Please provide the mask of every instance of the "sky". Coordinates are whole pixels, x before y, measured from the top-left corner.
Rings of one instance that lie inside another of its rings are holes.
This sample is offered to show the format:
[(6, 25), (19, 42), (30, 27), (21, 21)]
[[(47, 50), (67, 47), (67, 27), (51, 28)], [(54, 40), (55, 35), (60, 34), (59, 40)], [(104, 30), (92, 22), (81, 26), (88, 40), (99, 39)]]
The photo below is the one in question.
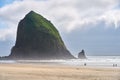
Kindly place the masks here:
[(110, 55), (108, 56), (115, 55), (120, 55), (120, 6), (120, 0), (56, 0), (7, 0), (0, 0), (0, 56), (6, 56), (10, 54), (11, 48), (15, 45), (17, 28), (19, 21), (24, 18), (25, 15), (32, 10), (40, 14), (52, 22), (59, 31), (64, 42), (67, 48), (73, 55), (77, 56), (77, 55), (83, 48), (85, 51), (87, 56), (88, 55), (92, 55), (90, 56), (99, 55)]

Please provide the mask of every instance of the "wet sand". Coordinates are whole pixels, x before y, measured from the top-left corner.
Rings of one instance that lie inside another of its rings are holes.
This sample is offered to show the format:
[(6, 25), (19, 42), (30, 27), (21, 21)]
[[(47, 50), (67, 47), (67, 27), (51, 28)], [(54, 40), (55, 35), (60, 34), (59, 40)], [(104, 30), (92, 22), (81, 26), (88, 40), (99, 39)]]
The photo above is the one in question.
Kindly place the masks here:
[(57, 65), (41, 64), (27, 64), (19, 63), (15, 63), (13, 64), (0, 64), (0, 80), (120, 80), (120, 68), (103, 68), (87, 67), (88, 66), (84, 67), (74, 66), (61, 65)]

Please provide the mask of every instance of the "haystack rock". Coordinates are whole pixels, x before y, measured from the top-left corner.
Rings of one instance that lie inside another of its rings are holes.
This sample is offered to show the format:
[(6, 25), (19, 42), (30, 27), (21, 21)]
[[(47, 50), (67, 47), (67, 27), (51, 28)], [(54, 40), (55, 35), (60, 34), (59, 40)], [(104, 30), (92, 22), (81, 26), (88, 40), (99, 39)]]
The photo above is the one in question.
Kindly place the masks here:
[(78, 58), (81, 59), (86, 59), (85, 51), (83, 50), (79, 53), (78, 54)]
[(67, 49), (63, 41), (62, 40), (58, 31), (54, 26), (52, 23), (42, 16), (33, 11), (29, 12), (19, 23), (18, 26), (16, 42), (11, 51), (11, 55), (10, 53), (9, 58), (22, 59), (71, 59), (75, 58)]

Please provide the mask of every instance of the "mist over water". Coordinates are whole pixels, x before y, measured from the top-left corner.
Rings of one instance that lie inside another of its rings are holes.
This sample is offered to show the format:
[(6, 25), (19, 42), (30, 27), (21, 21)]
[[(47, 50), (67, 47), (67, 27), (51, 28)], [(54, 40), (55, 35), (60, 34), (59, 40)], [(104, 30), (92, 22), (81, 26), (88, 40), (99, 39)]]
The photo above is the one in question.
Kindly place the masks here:
[[(87, 59), (76, 59), (62, 60), (63, 59), (59, 60), (0, 60), (0, 63), (11, 63), (9, 64), (14, 63), (12, 64), (17, 63), (23, 63), (38, 64), (53, 64), (58, 65), (56, 64), (62, 65), (77, 66), (82, 66), (97, 67), (120, 67), (120, 56), (87, 56)], [(113, 66), (113, 65), (117, 65), (118, 66)]]

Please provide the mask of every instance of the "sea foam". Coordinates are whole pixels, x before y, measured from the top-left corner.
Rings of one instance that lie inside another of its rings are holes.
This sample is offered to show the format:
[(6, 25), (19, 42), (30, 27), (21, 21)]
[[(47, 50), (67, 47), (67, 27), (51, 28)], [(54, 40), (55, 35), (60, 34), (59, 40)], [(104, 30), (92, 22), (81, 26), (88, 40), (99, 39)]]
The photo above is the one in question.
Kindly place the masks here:
[[(52, 64), (60, 64), (74, 66), (84, 66), (99, 67), (120, 67), (120, 56), (87, 56), (87, 59), (75, 59), (61, 60), (63, 59), (59, 60), (0, 60), (0, 63), (30, 63), (35, 64), (33, 63), (42, 64), (46, 64), (44, 63), (49, 64), (47, 63)], [(118, 66), (113, 66), (116, 65)]]

